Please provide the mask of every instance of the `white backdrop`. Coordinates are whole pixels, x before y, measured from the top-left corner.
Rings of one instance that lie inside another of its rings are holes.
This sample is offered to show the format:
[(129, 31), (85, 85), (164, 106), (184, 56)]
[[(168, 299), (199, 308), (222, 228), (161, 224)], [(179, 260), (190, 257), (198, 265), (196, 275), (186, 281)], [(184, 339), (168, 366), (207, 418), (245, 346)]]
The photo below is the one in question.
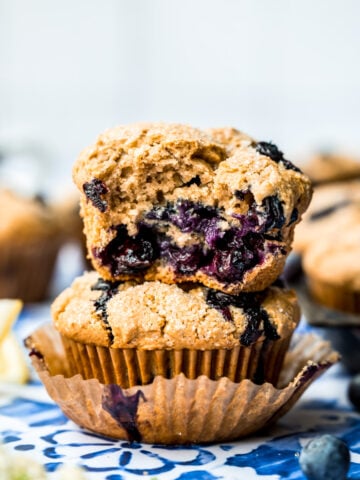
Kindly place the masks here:
[(200, 126), (234, 125), (260, 139), (273, 140), (290, 156), (298, 158), (314, 148), (333, 146), (360, 153), (360, 2), (356, 0), (50, 0), (0, 0), (0, 144), (19, 146), (45, 158), (51, 168), (66, 181), (70, 179), (71, 166), (78, 152), (102, 130), (115, 124), (141, 120), (181, 121)]

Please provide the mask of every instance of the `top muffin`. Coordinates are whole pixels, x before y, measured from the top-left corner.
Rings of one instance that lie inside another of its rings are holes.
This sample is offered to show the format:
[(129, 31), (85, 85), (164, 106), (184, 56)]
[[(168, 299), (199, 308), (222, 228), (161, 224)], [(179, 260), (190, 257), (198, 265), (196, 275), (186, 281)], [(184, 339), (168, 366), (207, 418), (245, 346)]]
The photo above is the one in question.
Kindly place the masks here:
[(307, 207), (311, 197), (311, 181), (271, 143), (254, 141), (248, 136), (234, 129), (228, 128), (203, 131), (184, 125), (155, 123), (123, 126), (111, 129), (100, 135), (96, 143), (81, 153), (73, 169), (74, 180), (81, 193), (81, 211), (84, 221), (88, 252), (94, 267), (103, 278), (109, 280), (160, 280), (166, 283), (198, 282), (206, 286), (232, 294), (242, 291), (262, 290), (272, 283), (282, 271), (286, 257), (291, 248), (294, 227)]

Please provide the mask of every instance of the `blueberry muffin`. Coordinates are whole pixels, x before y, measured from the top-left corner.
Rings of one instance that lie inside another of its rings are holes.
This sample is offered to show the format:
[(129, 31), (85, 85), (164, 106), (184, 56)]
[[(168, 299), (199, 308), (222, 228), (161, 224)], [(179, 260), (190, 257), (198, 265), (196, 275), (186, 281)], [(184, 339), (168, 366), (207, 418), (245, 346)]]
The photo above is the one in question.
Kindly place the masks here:
[(336, 152), (321, 152), (312, 156), (303, 167), (304, 172), (310, 177), (314, 185), (322, 184), (337, 181), (350, 180), (360, 176), (360, 161), (352, 156)]
[(43, 300), (47, 297), (58, 252), (63, 240), (56, 217), (52, 209), (40, 199), (34, 199), (22, 198), (7, 190), (0, 190), (0, 298), (19, 298), (26, 302), (34, 302)]
[(156, 375), (171, 378), (182, 373), (188, 378), (195, 378), (203, 374), (214, 380), (224, 376), (235, 382), (248, 378), (257, 383), (269, 382), (276, 384), (290, 339), (299, 319), (299, 311), (294, 292), (274, 285), (262, 292), (253, 292), (230, 295), (201, 286), (187, 284), (171, 285), (156, 281), (137, 284), (129, 281), (112, 283), (98, 278), (97, 272), (90, 272), (75, 280), (72, 286), (60, 294), (53, 304), (52, 313), (55, 328), (61, 333), (73, 370), (70, 374), (81, 373), (84, 378), (96, 378), (103, 383), (115, 383), (125, 388), (134, 385), (151, 383)]
[(293, 249), (297, 253), (301, 254), (323, 239), (337, 235), (342, 231), (360, 223), (360, 179), (347, 182), (338, 182), (319, 186), (315, 188), (313, 198), (308, 210), (303, 216), (303, 220), (296, 230), (294, 238)]
[(74, 180), (81, 193), (81, 211), (84, 220), (88, 251), (94, 267), (102, 278), (113, 281), (136, 280), (161, 281), (166, 283), (197, 282), (210, 288), (234, 295), (242, 291), (258, 291), (267, 287), (279, 276), (291, 247), (294, 229), (311, 198), (311, 182), (271, 143), (257, 142), (234, 129), (216, 129), (205, 131), (182, 125), (152, 124), (135, 124), (111, 129), (100, 135), (96, 143), (82, 152), (74, 167), (73, 174)]
[(360, 313), (360, 264), (358, 260), (360, 256), (360, 221), (344, 231), (340, 230), (340, 234), (325, 238), (308, 248), (305, 253), (303, 261), (303, 267), (307, 277), (307, 282), (310, 294), (315, 301), (327, 307), (343, 312), (356, 313)]

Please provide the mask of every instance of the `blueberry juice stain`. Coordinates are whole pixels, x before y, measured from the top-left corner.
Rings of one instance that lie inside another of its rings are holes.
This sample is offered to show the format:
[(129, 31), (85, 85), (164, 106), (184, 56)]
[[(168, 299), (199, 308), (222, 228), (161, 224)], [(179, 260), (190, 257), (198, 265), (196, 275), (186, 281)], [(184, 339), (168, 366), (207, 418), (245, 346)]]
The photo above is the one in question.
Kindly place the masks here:
[(244, 331), (240, 337), (240, 344), (248, 348), (257, 341), (263, 334), (265, 338), (261, 352), (261, 357), (254, 375), (253, 381), (258, 384), (262, 384), (265, 380), (265, 359), (267, 347), (271, 341), (278, 340), (280, 337), (275, 327), (271, 321), (266, 310), (260, 305), (265, 296), (264, 292), (258, 292), (242, 293), (238, 295), (231, 295), (212, 289), (207, 289), (205, 298), (208, 305), (221, 313), (226, 321), (234, 322), (229, 306), (233, 306), (243, 310), (247, 323)]
[(138, 429), (137, 420), (137, 413), (140, 400), (147, 401), (144, 394), (140, 389), (134, 395), (125, 395), (124, 390), (116, 384), (104, 385), (102, 397), (102, 408), (109, 413), (115, 420), (127, 433), (129, 441), (134, 442), (140, 442), (142, 439), (141, 435)]
[(117, 294), (120, 282), (112, 282), (104, 280), (100, 278), (98, 280), (91, 288), (92, 291), (96, 291), (98, 290), (102, 292), (100, 296), (94, 303), (95, 310), (102, 320), (109, 337), (110, 344), (112, 344), (114, 339), (112, 331), (110, 326), (108, 322), (107, 303), (113, 296)]

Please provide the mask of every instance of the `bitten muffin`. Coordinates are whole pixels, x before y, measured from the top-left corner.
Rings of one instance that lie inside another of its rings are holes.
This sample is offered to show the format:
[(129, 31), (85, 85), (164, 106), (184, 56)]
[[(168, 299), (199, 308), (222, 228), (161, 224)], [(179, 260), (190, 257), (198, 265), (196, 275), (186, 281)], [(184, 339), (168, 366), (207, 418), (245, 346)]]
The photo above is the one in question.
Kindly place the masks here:
[(360, 179), (346, 182), (337, 182), (332, 184), (320, 185), (315, 189), (312, 201), (300, 224), (297, 228), (295, 232), (293, 247), (294, 251), (301, 254), (305, 252), (307, 248), (311, 248), (315, 244), (329, 237), (336, 236), (345, 229), (352, 228), (353, 225), (360, 224)]
[(304, 255), (303, 264), (304, 270), (307, 276), (308, 288), (313, 299), (321, 304), (331, 308), (345, 312), (360, 313), (360, 264), (358, 260), (360, 257), (360, 222), (337, 235), (327, 238), (308, 248)]
[(321, 152), (312, 156), (303, 167), (304, 172), (310, 177), (314, 185), (322, 184), (337, 181), (350, 180), (360, 176), (360, 160), (349, 155), (336, 152)]
[(26, 302), (34, 302), (43, 300), (47, 296), (57, 256), (60, 247), (63, 241), (57, 221), (52, 209), (40, 200), (34, 199), (22, 198), (7, 190), (0, 190), (0, 298), (19, 298)]
[(111, 283), (98, 278), (97, 272), (90, 272), (79, 278), (54, 301), (52, 308), (54, 326), (61, 334), (69, 356), (73, 356), (73, 374), (80, 372), (85, 378), (96, 378), (103, 383), (116, 383), (124, 387), (150, 383), (157, 374), (170, 379), (181, 372), (189, 378), (195, 378), (203, 374), (214, 380), (224, 376), (235, 382), (248, 378), (258, 383), (269, 382), (275, 384), (294, 329), (299, 321), (299, 311), (294, 292), (275, 286), (270, 287), (264, 292), (244, 293), (234, 296), (200, 286), (170, 285), (155, 281), (138, 284), (133, 282)]
[(213, 129), (206, 132), (184, 125), (150, 124), (136, 124), (110, 129), (100, 136), (95, 144), (82, 152), (74, 167), (73, 174), (74, 180), (81, 193), (81, 209), (84, 220), (88, 251), (94, 267), (102, 278), (109, 280), (159, 280), (166, 283), (197, 282), (214, 289), (235, 295), (241, 291), (259, 291), (270, 285), (281, 273), (292, 243), (294, 227), (307, 207), (311, 197), (311, 182), (272, 143), (256, 142), (246, 135), (234, 129)]

